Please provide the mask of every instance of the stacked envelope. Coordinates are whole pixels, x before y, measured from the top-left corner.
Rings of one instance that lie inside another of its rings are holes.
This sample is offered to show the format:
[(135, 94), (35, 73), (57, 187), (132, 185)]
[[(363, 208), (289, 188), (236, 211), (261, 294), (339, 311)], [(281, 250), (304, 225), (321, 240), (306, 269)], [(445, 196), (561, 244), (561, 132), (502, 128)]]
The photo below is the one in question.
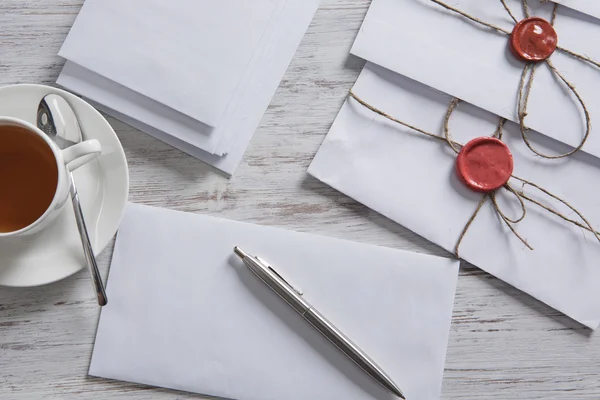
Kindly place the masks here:
[(68, 60), (58, 80), (59, 84), (84, 96), (103, 110), (121, 120), (230, 174), (236, 169), (318, 6), (319, 0), (231, 0), (209, 1), (185, 0), (168, 1), (154, 0), (87, 0), (82, 9), (59, 54)]
[[(591, 63), (558, 50), (551, 57), (552, 65), (576, 90), (589, 113), (592, 129), (583, 150), (565, 158), (547, 159), (534, 154), (524, 142), (518, 122), (518, 91), (525, 63), (516, 58), (509, 48), (509, 37), (500, 30), (511, 33), (516, 22), (526, 18), (522, 0), (505, 0), (514, 20), (499, 0), (454, 0), (443, 5), (431, 0), (373, 0), (365, 20), (352, 49), (352, 53), (368, 61), (353, 89), (354, 96), (347, 99), (309, 170), (310, 174), (453, 253), (458, 249), (461, 257), (594, 330), (600, 325), (600, 243), (581, 215), (598, 231), (600, 227), (600, 200), (596, 191), (600, 184), (600, 133), (593, 128), (600, 125), (600, 69)], [(557, 155), (569, 152), (582, 141), (586, 130), (585, 112), (575, 95), (545, 63), (541, 61), (532, 84), (525, 123), (534, 130), (528, 134), (529, 144), (540, 153)], [(445, 140), (437, 140), (388, 118), (384, 114), (429, 133), (444, 137), (445, 116), (454, 98), (462, 100), (448, 122), (448, 130), (453, 141), (464, 144), (477, 137), (492, 136), (497, 130), (502, 117), (509, 120), (504, 126), (502, 139), (513, 154), (514, 175), (533, 183), (547, 192), (513, 178), (508, 182), (519, 195), (502, 189), (496, 192), (496, 206), (489, 200), (479, 208), (484, 195), (467, 188), (456, 174), (456, 154)], [(558, 6), (555, 24), (559, 46), (594, 60), (600, 60), (600, 20), (566, 7)], [(554, 3), (529, 0), (529, 13), (551, 21)], [(579, 4), (591, 14), (598, 9), (595, 1), (561, 0), (566, 6)], [(523, 213), (519, 199), (525, 199), (526, 216), (518, 223), (506, 223), (499, 210), (510, 220), (518, 221)], [(473, 18), (498, 27), (500, 31), (477, 22)]]

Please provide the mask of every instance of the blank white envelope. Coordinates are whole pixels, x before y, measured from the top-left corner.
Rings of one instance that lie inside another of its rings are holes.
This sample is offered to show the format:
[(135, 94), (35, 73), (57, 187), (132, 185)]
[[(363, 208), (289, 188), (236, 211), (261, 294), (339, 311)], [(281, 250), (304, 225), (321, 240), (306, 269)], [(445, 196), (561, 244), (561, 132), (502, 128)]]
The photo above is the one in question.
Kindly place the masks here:
[[(353, 54), (510, 120), (517, 121), (517, 94), (524, 63), (515, 59), (510, 50), (508, 36), (477, 24), (428, 0), (373, 0), (369, 10), (352, 49)], [(527, 126), (564, 143), (574, 146), (580, 143), (585, 133), (584, 115), (581, 107), (570, 91), (554, 76), (546, 65), (542, 65), (537, 72), (530, 98), (526, 122)], [(559, 7), (555, 26), (561, 46), (600, 61), (600, 47), (597, 43), (600, 36), (600, 22), (565, 7)], [(556, 51), (552, 57), (554, 65), (574, 84), (589, 110), (593, 127), (600, 125), (600, 69)], [(448, 4), (482, 20), (511, 32), (515, 24), (498, 0), (443, 0)], [(593, 130), (584, 148), (590, 154), (600, 157), (600, 133)], [(530, 0), (531, 13), (550, 19), (553, 3), (543, 4)], [(523, 18), (522, 0), (506, 0), (518, 20)]]
[[(344, 105), (309, 169), (309, 173), (322, 181), (453, 253), (461, 233), (482, 198), (482, 194), (471, 191), (460, 181), (455, 171), (456, 155), (445, 142), (429, 138), (375, 114), (350, 98)], [(535, 250), (530, 250), (511, 232), (488, 201), (476, 217), (459, 248), (462, 258), (593, 329), (600, 325), (600, 244), (592, 234), (528, 202), (526, 218), (514, 227)], [(600, 159), (582, 152), (563, 160), (545, 160), (533, 155), (525, 145), (516, 124), (507, 123), (503, 139), (513, 154), (515, 166), (515, 175), (532, 181), (566, 200), (583, 213), (596, 229), (600, 229), (600, 200), (596, 194), (600, 183)], [(443, 135), (442, 126), (451, 97), (368, 62), (352, 91), (370, 104), (408, 123), (437, 135)], [(476, 137), (489, 136), (496, 131), (499, 117), (462, 102), (452, 117), (449, 128), (455, 141), (463, 144)], [(519, 182), (510, 180), (514, 188), (574, 219), (580, 220), (571, 210), (530, 187), (523, 188)], [(510, 218), (517, 218), (522, 214), (517, 200), (505, 191), (499, 190), (499, 205)], [(567, 146), (532, 131), (530, 141), (546, 151), (565, 151)]]
[(118, 235), (107, 288), (109, 303), (102, 311), (90, 369), (90, 375), (183, 390), (219, 397), (244, 400), (366, 400), (370, 399), (389, 400), (395, 398), (372, 380), (249, 271), (232, 252), (236, 245), (267, 260), (284, 276), (303, 290), (305, 298), (377, 362), (399, 385), (409, 400), (439, 400), (458, 270), (458, 261), (312, 235), (191, 214), (130, 204)]

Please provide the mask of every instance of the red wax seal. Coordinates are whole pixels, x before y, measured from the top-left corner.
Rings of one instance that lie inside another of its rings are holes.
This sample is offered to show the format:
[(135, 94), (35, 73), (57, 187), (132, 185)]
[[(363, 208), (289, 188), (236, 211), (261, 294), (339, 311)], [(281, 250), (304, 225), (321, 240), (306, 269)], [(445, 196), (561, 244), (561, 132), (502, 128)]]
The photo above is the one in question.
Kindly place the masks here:
[(514, 167), (512, 154), (506, 145), (499, 139), (488, 137), (479, 137), (467, 143), (461, 150), (457, 157), (456, 164), (456, 168), (459, 176), (464, 183), (471, 189), (478, 192), (491, 192), (501, 187), (509, 181)]
[(531, 17), (518, 22), (515, 26), (510, 37), (510, 48), (515, 56), (525, 62), (535, 62), (545, 60), (551, 56), (556, 49), (558, 40), (558, 36), (554, 28), (550, 23), (543, 19), (538, 17)]

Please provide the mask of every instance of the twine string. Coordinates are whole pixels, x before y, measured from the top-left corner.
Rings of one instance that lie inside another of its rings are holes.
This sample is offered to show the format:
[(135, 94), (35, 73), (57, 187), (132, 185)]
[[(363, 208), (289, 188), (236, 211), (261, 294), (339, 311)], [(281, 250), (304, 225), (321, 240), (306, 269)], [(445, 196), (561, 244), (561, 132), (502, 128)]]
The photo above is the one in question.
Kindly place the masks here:
[(505, 2), (505, 0), (500, 0), (504, 8), (510, 16), (515, 23), (515, 24), (519, 22), (518, 21)]
[[(455, 255), (459, 258), (459, 249), (469, 229), (487, 200), (491, 199), (495, 210), (503, 221), (510, 229), (513, 234), (526, 245), (529, 249), (534, 250), (529, 244), (516, 230), (513, 225), (525, 220), (527, 209), (524, 199), (544, 209), (566, 221), (593, 233), (600, 243), (600, 233), (595, 230), (589, 221), (585, 218), (581, 212), (564, 200), (538, 185), (532, 182), (516, 176), (512, 175), (513, 178), (521, 182), (524, 186), (528, 185), (537, 189), (546, 195), (562, 203), (581, 218), (584, 223), (574, 220), (525, 194), (523, 190), (518, 191), (508, 184), (504, 185), (504, 189), (515, 195), (520, 204), (522, 212), (519, 218), (510, 218), (502, 211), (496, 199), (496, 193), (488, 194), (484, 194), (475, 211), (465, 225), (459, 236), (455, 249)], [(450, 118), (460, 101), (457, 99), (452, 99), (444, 122), (444, 136), (437, 135), (419, 128), (395, 117), (366, 102), (350, 90), (349, 96), (355, 100), (360, 104), (371, 111), (387, 119), (431, 138), (446, 142), (451, 147), (462, 148), (463, 145), (451, 139), (448, 126)], [(501, 118), (499, 124), (494, 134), (495, 137), (502, 138), (502, 131), (507, 119)]]
[(525, 17), (527, 18), (531, 17), (530, 16), (529, 8), (527, 0), (522, 0), (523, 9)]
[(572, 211), (579, 216), (579, 218), (585, 223), (583, 224), (564, 215), (534, 199), (525, 194), (523, 190), (519, 191), (519, 195), (530, 202), (550, 212), (564, 220), (573, 224), (594, 234), (594, 235), (600, 243), (600, 232), (596, 231), (591, 223), (584, 217), (580, 211), (564, 200), (536, 184), (528, 180), (512, 175), (513, 178), (523, 183), (524, 186), (530, 186), (540, 191), (550, 197), (562, 203)]
[(488, 200), (489, 196), (485, 193), (480, 201), (474, 212), (469, 219), (465, 225), (459, 236), (458, 240), (456, 244), (454, 253), (457, 258), (460, 258), (459, 248), (462, 243), (469, 229), (481, 210), (486, 201)]
[[(500, 217), (508, 227), (511, 231), (525, 246), (531, 250), (534, 250), (532, 246), (528, 242), (528, 241), (519, 234), (516, 230), (511, 222), (501, 210), (497, 202), (496, 197), (497, 193), (493, 192), (490, 196), (492, 200), (493, 205), (496, 211)], [(522, 200), (517, 193), (517, 197), (521, 202)]]
[(496, 130), (492, 136), (492, 137), (502, 140), (503, 136), (503, 130), (505, 123), (506, 125), (507, 119), (505, 118), (500, 118), (500, 120)]
[(526, 130), (526, 126), (524, 124), (524, 120), (527, 114), (527, 107), (530, 93), (531, 89), (531, 81), (535, 74), (537, 68), (537, 64), (531, 64), (527, 63), (524, 67), (522, 72), (518, 89), (518, 93), (517, 102), (519, 123), (521, 126), (521, 130), (522, 132)]
[(505, 220), (511, 223), (517, 224), (526, 218), (527, 210), (523, 199), (519, 192), (517, 192), (510, 184), (504, 184), (503, 188), (514, 195), (520, 203), (521, 211), (521, 217), (514, 219), (508, 217), (501, 211), (498, 206), (498, 211)]
[(472, 21), (497, 31), (506, 35), (510, 35), (510, 32), (502, 28), (492, 24), (486, 22), (476, 17), (470, 15), (458, 9), (443, 2), (439, 0), (430, 0), (433, 2), (449, 10), (459, 14)]
[(526, 210), (523, 200), (517, 192), (512, 189), (522, 205), (523, 209), (523, 213), (522, 217), (514, 221), (509, 218), (502, 212), (496, 199), (496, 193), (487, 194), (483, 195), (474, 212), (468, 220), (460, 234), (454, 249), (454, 253), (457, 258), (460, 258), (460, 247), (464, 240), (468, 231), (478, 215), (486, 201), (491, 198), (493, 207), (501, 219), (518, 239), (530, 250), (534, 250), (527, 240), (520, 235), (513, 226), (513, 223), (517, 223), (524, 219)]
[(569, 89), (574, 95), (583, 110), (586, 128), (584, 136), (578, 145), (568, 152), (558, 155), (550, 155), (542, 152), (533, 147), (527, 135), (530, 129), (525, 124), (525, 119), (527, 115), (530, 94), (538, 64), (527, 64), (524, 68), (519, 87), (518, 104), (518, 115), (521, 134), (524, 142), (531, 151), (542, 158), (551, 159), (559, 159), (571, 156), (582, 149), (588, 140), (591, 132), (591, 119), (589, 111), (585, 103), (573, 84), (566, 79), (556, 68), (549, 58), (544, 62), (551, 70)]
[[(556, 19), (557, 16), (558, 4), (554, 3), (552, 14), (550, 22), (552, 26), (554, 26)], [(548, 0), (541, 0), (541, 2), (545, 2)]]
[(445, 139), (446, 141), (456, 154), (460, 153), (461, 146), (456, 143), (452, 141), (449, 129), (449, 123), (451, 116), (456, 108), (460, 102), (460, 100), (454, 97), (451, 101), (445, 117), (444, 119), (443, 128)]
[(557, 46), (557, 50), (558, 50), (573, 57), (581, 60), (591, 64), (598, 68), (600, 68), (600, 62), (598, 62), (594, 60), (587, 56), (576, 53), (570, 50), (560, 46)]
[[(432, 138), (444, 141), (448, 140), (444, 137), (440, 136), (426, 131), (410, 124), (396, 118), (382, 111), (366, 102), (359, 97), (350, 89), (349, 95), (360, 104), (370, 110), (394, 122), (420, 133)], [(456, 142), (452, 141), (453, 145), (458, 146), (463, 146)]]

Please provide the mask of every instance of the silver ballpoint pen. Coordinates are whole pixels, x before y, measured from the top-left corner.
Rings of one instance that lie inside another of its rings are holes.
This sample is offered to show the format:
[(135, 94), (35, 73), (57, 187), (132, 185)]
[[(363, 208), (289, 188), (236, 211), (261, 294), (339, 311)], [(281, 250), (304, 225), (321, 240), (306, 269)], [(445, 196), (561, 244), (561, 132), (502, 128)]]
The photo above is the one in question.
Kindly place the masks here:
[(285, 301), (307, 321), (330, 341), (340, 350), (376, 381), (396, 396), (405, 399), (403, 393), (387, 374), (368, 356), (330, 322), (310, 305), (302, 296), (302, 292), (292, 286), (266, 262), (257, 257), (249, 255), (238, 247), (234, 247), (234, 251), (242, 260), (247, 267), (263, 282)]

